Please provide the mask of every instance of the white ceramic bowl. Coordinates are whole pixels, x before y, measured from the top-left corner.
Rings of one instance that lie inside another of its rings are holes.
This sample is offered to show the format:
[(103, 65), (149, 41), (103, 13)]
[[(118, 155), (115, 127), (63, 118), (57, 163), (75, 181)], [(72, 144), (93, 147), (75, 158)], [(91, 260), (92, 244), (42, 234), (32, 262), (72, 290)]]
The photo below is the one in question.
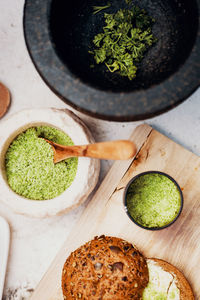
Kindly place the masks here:
[(0, 216), (0, 267), (1, 265), (0, 272), (0, 299), (2, 299), (4, 284), (5, 277), (6, 273), (7, 262), (9, 249), (10, 237), (10, 231), (9, 226), (7, 222), (4, 218)]
[(57, 197), (49, 200), (30, 200), (15, 193), (8, 185), (5, 169), (5, 154), (10, 144), (17, 135), (31, 127), (43, 125), (52, 126), (63, 131), (68, 134), (75, 144), (81, 145), (90, 143), (94, 141), (88, 129), (80, 119), (72, 112), (66, 109), (45, 108), (43, 109), (33, 109), (21, 111), (6, 119), (0, 126), (0, 200), (4, 201), (5, 203), (17, 213), (27, 215), (34, 217), (46, 217), (61, 214), (74, 208), (81, 204), (88, 196), (92, 191), (97, 183), (100, 169), (100, 163), (98, 159), (82, 158), (78, 158), (78, 165), (76, 177), (69, 188)]

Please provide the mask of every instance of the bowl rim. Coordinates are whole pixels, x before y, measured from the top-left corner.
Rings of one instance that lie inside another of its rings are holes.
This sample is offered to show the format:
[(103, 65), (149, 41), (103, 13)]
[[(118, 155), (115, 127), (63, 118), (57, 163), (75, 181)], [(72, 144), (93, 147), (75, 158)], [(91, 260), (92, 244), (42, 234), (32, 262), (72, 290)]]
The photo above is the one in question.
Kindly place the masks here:
[[(173, 224), (177, 220), (181, 213), (183, 209), (184, 200), (182, 191), (179, 185), (175, 179), (168, 174), (164, 172), (160, 171), (152, 170), (153, 171), (148, 171), (142, 172), (133, 177), (127, 184), (124, 191), (123, 196), (123, 203), (126, 213), (133, 223), (134, 223), (138, 226), (144, 229), (154, 231), (161, 230), (166, 228)], [(127, 193), (128, 189), (133, 182), (138, 178), (147, 174), (159, 174), (164, 176), (171, 180), (176, 186), (179, 192), (181, 201), (179, 211), (175, 218), (169, 223), (163, 226), (159, 227), (147, 227), (140, 224), (131, 216), (127, 208)]]
[[(159, 84), (154, 85), (147, 89), (125, 93), (116, 93), (109, 91), (104, 91), (93, 87), (85, 83), (79, 78), (73, 75), (67, 67), (62, 62), (55, 50), (51, 41), (49, 30), (49, 11), (52, 0), (38, 1), (35, 3), (31, 0), (26, 0), (24, 5), (23, 26), (25, 42), (29, 54), (36, 69), (44, 81), (54, 93), (66, 103), (81, 112), (96, 118), (114, 121), (133, 121), (144, 120), (161, 114), (173, 108), (182, 102), (192, 94), (200, 85), (200, 71), (198, 62), (200, 57), (200, 0), (195, 0), (198, 7), (198, 25), (196, 39), (190, 53), (184, 63), (174, 73)], [(113, 113), (113, 107), (121, 107), (117, 113)], [(125, 111), (124, 101), (129, 105), (127, 111)], [(147, 106), (148, 102), (153, 104)], [(115, 100), (113, 105), (113, 99)]]

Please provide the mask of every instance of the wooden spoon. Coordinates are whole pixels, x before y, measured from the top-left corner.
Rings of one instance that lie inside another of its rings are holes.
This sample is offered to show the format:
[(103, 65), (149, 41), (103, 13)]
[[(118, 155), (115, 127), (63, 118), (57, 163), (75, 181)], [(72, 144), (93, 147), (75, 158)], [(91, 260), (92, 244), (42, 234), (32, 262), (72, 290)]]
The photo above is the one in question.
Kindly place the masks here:
[(97, 143), (85, 145), (71, 146), (64, 146), (45, 139), (52, 146), (54, 153), (54, 163), (56, 163), (71, 157), (87, 157), (103, 159), (120, 160), (124, 160), (132, 158), (136, 153), (136, 146), (131, 141), (127, 140), (120, 140), (104, 142)]
[(4, 116), (8, 109), (10, 105), (10, 94), (8, 88), (0, 82), (0, 118), (2, 118)]

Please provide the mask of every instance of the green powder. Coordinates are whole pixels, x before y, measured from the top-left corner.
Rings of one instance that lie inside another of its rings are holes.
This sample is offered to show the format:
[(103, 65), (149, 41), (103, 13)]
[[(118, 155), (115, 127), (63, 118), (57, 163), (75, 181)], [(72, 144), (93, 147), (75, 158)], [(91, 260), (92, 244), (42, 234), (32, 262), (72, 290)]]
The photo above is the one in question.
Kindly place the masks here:
[(78, 163), (78, 158), (70, 158), (64, 161), (54, 164), (53, 159), (53, 151), (51, 145), (41, 138), (42, 137), (62, 145), (73, 145), (71, 138), (63, 132), (55, 128), (47, 126), (40, 126), (38, 127), (30, 128), (16, 137), (9, 147), (6, 154), (5, 164), (8, 183), (12, 190), (18, 194), (27, 198), (35, 200), (45, 200), (54, 198), (64, 192), (72, 183), (76, 175)]
[(153, 173), (143, 175), (139, 176), (129, 187), (127, 193), (127, 208), (129, 213), (136, 222), (141, 225), (149, 228), (156, 227), (161, 227), (166, 225), (170, 223), (177, 215), (179, 211), (181, 203), (181, 198), (180, 193), (177, 187), (174, 182), (170, 180), (167, 176), (159, 174)]

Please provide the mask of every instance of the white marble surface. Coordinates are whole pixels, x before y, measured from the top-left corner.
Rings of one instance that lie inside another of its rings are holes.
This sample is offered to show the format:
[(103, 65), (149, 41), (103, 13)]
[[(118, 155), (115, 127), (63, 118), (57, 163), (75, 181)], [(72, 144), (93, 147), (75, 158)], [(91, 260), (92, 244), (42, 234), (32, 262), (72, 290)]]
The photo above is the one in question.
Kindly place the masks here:
[[(14, 214), (0, 202), (0, 214), (8, 220), (11, 228), (11, 245), (8, 263), (7, 273), (3, 299), (9, 300), (18, 299), (16, 300), (28, 299), (31, 293), (45, 272), (66, 238), (84, 208), (84, 205), (72, 212), (63, 216), (40, 220), (21, 216)], [(12, 104), (7, 116), (25, 108), (40, 107), (52, 107), (63, 108), (68, 106), (53, 94), (41, 79), (34, 67), (27, 52), (24, 40), (22, 24), (23, 8), (24, 0), (0, 0), (0, 7), (1, 16), (0, 21), (0, 80), (9, 87), (12, 95)], [(185, 102), (171, 111), (160, 116), (146, 121), (151, 125), (198, 155), (200, 155), (200, 88)], [(79, 114), (91, 130), (94, 136), (97, 141), (112, 139), (127, 138), (135, 126), (141, 122), (123, 123), (106, 122), (98, 120)], [(105, 161), (102, 163), (101, 180), (112, 163)], [(0, 192), (0, 200), (4, 197)], [(0, 131), (1, 125), (3, 118), (0, 122)]]

